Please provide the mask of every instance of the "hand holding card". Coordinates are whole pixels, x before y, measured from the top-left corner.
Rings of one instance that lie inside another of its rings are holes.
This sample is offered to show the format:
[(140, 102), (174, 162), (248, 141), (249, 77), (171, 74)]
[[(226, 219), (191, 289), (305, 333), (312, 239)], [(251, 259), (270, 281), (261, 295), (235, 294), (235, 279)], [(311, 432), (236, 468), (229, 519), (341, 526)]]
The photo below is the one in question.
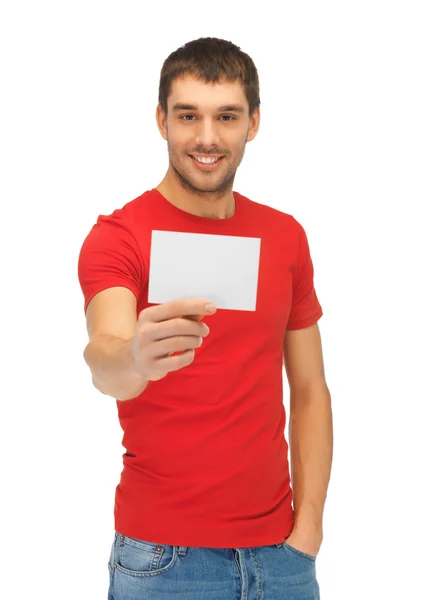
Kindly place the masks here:
[[(166, 376), (168, 372), (178, 370), (188, 365), (193, 361), (195, 353), (194, 349), (200, 346), (203, 338), (209, 334), (209, 329), (205, 323), (201, 323), (201, 318), (216, 313), (216, 307), (207, 300), (195, 298), (177, 300), (144, 309), (139, 314), (132, 346), (136, 371), (140, 376), (149, 381), (156, 381)], [(170, 356), (171, 352), (182, 352), (176, 356)], [(211, 306), (211, 310), (206, 309)]]

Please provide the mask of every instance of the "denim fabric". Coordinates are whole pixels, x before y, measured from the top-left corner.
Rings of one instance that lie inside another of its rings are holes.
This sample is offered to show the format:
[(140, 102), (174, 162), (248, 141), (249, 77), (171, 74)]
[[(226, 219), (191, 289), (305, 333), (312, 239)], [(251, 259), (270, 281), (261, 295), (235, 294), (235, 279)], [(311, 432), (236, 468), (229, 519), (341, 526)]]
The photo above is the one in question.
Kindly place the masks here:
[(140, 540), (115, 532), (108, 565), (110, 577), (108, 600), (167, 600), (175, 598), (182, 600), (320, 600), (320, 593), (315, 570), (316, 558), (285, 543), (245, 548), (210, 548), (173, 546)]

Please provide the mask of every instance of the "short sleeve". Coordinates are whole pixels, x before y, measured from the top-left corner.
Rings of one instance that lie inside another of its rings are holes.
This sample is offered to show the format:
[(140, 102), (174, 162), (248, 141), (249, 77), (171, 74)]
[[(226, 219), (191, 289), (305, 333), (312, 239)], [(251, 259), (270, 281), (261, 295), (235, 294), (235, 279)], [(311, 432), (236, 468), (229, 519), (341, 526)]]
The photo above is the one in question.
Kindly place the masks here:
[(316, 294), (314, 286), (314, 270), (307, 237), (304, 228), (298, 223), (299, 227), (298, 260), (298, 265), (296, 273), (293, 280), (293, 295), (290, 313), (286, 329), (289, 330), (295, 330), (307, 327), (317, 322), (323, 314), (323, 311)]
[(84, 297), (84, 308), (85, 314), (90, 300), (99, 292), (110, 287), (121, 286), (130, 289), (138, 299), (140, 293), (143, 273), (143, 269), (140, 252), (137, 242), (130, 228), (120, 214), (120, 210), (116, 209), (111, 215), (100, 215), (84, 241), (79, 253), (78, 264), (78, 278)]

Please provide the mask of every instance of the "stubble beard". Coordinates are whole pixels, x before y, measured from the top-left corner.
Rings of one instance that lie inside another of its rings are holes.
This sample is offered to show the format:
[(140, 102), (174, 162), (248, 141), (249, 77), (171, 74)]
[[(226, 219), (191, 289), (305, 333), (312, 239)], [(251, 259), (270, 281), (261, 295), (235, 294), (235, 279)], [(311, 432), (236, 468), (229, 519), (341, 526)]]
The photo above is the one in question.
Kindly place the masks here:
[[(243, 158), (245, 151), (246, 141), (239, 161), (233, 169), (230, 168), (228, 172), (210, 188), (198, 187), (195, 184), (194, 180), (189, 175), (187, 171), (177, 167), (173, 158), (174, 154), (172, 153), (168, 137), (167, 143), (169, 162), (178, 181), (184, 190), (188, 192), (196, 195), (205, 199), (218, 199), (230, 190), (232, 189), (237, 170)], [(205, 170), (203, 174), (207, 174)], [(213, 172), (210, 173), (213, 177)], [(191, 160), (189, 156), (185, 155)], [(180, 165), (182, 164), (180, 160)]]

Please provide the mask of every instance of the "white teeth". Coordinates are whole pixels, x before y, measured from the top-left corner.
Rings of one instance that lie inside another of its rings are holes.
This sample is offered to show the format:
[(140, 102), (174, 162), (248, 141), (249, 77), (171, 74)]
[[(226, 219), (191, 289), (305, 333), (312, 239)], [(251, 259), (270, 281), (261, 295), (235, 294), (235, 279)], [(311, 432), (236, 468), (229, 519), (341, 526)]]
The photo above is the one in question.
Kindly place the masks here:
[(217, 162), (218, 159), (219, 161), (219, 158), (208, 158), (196, 157), (195, 155), (195, 159), (199, 162), (207, 164), (211, 164)]

